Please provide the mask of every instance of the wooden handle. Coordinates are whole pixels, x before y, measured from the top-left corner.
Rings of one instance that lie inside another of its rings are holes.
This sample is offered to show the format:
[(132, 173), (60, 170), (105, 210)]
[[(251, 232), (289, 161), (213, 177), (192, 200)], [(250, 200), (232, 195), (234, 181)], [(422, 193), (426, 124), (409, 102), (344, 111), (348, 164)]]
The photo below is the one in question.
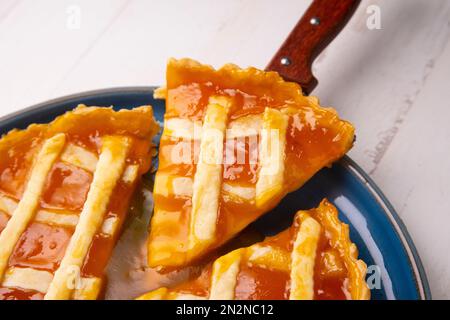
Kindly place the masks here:
[(285, 80), (299, 83), (306, 95), (314, 89), (318, 82), (312, 73), (311, 67), (314, 60), (326, 46), (330, 43), (346, 24), (360, 3), (360, 0), (314, 0), (266, 68), (266, 70), (277, 71)]

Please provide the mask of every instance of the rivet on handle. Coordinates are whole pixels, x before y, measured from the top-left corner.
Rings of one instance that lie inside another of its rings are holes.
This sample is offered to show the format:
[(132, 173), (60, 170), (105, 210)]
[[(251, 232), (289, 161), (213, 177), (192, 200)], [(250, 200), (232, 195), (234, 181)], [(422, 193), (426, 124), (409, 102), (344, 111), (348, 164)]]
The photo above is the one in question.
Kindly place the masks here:
[(310, 24), (313, 25), (319, 25), (320, 23), (320, 19), (318, 17), (314, 17), (310, 19)]
[(303, 16), (296, 25), (266, 68), (266, 70), (275, 71), (279, 73), (286, 81), (296, 82), (301, 86), (304, 93), (308, 94), (314, 89), (318, 82), (314, 76), (311, 69), (313, 63), (315, 59), (322, 51), (335, 37), (345, 25), (357, 7), (361, 0), (313, 0)]
[(280, 63), (284, 66), (289, 66), (291, 64), (291, 60), (287, 57), (283, 57), (280, 59)]

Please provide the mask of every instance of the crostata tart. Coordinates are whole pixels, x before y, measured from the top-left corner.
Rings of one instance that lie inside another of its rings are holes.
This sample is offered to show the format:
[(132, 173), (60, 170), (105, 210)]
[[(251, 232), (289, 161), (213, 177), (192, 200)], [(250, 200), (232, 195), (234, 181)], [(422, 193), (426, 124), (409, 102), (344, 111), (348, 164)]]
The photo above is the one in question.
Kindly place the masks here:
[(222, 256), (206, 267), (199, 277), (170, 289), (163, 287), (143, 295), (138, 299), (223, 299), (228, 300), (237, 299), (242, 300), (280, 299), (303, 300), (344, 299), (361, 300), (370, 298), (370, 292), (365, 281), (366, 265), (362, 260), (358, 260), (358, 250), (349, 237), (349, 227), (338, 219), (337, 209), (325, 199), (317, 208), (306, 211), (299, 211), (295, 216), (292, 226), (286, 230), (261, 242), (245, 248), (240, 248)]
[(0, 299), (96, 299), (101, 290), (103, 273), (127, 212), (130, 199), (140, 177), (150, 166), (152, 145), (151, 140), (158, 130), (151, 107), (147, 106), (117, 112), (109, 108), (79, 106), (74, 110), (59, 117), (49, 124), (34, 124), (23, 130), (13, 130), (0, 139)]
[(155, 205), (148, 244), (148, 263), (154, 267), (177, 267), (189, 264), (226, 242), (264, 213), (273, 208), (288, 193), (299, 188), (318, 171), (341, 157), (351, 148), (354, 138), (354, 127), (349, 123), (339, 119), (334, 109), (320, 107), (317, 98), (304, 96), (298, 84), (283, 81), (276, 72), (265, 72), (253, 68), (241, 69), (233, 65), (227, 65), (217, 70), (189, 59), (177, 60), (171, 59), (167, 67), (167, 85), (156, 92), (157, 97), (166, 99), (166, 109), (164, 127), (159, 149), (159, 167), (155, 178), (154, 195)]

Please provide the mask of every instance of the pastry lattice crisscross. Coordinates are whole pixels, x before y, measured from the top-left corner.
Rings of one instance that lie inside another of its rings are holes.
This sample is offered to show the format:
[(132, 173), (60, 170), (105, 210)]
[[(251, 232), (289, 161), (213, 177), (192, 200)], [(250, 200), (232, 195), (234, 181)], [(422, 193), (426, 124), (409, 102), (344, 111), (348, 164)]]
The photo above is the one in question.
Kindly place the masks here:
[(320, 107), (316, 98), (303, 96), (298, 84), (285, 82), (275, 72), (264, 72), (253, 68), (241, 69), (233, 65), (227, 65), (217, 70), (188, 59), (178, 60), (171, 59), (167, 68), (167, 86), (157, 91), (156, 95), (166, 99), (166, 110), (164, 127), (159, 150), (159, 166), (154, 186), (155, 208), (150, 230), (148, 259), (150, 266), (181, 266), (189, 263), (228, 240), (265, 212), (271, 209), (288, 193), (298, 188), (320, 169), (343, 156), (353, 144), (354, 130), (351, 124), (339, 119), (334, 110)]
[(292, 226), (278, 235), (267, 238), (262, 242), (248, 247), (235, 250), (219, 258), (203, 271), (200, 277), (169, 289), (164, 287), (143, 295), (138, 299), (243, 299), (247, 300), (276, 299), (308, 300), (315, 299), (346, 299), (361, 300), (370, 298), (370, 292), (365, 282), (366, 264), (357, 258), (358, 252), (356, 247), (349, 238), (349, 226), (339, 221), (337, 209), (325, 199), (318, 208), (305, 211), (299, 211), (296, 215)]
[(103, 272), (128, 209), (128, 204), (140, 176), (149, 169), (151, 158), (151, 139), (158, 129), (150, 106), (115, 112), (110, 108), (80, 106), (73, 111), (60, 116), (50, 124), (32, 125), (25, 130), (13, 130), (0, 140), (0, 152), (2, 156), (0, 163), (0, 299), (95, 299), (100, 292)]

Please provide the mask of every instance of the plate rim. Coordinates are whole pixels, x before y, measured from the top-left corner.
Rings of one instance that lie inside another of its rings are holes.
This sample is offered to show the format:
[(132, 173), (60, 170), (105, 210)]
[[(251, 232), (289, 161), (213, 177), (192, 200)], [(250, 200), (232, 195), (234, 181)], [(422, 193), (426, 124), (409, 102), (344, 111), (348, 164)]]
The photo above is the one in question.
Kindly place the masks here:
[(403, 247), (407, 254), (414, 276), (420, 300), (432, 300), (432, 295), (424, 267), (417, 249), (403, 221), (390, 202), (378, 186), (368, 174), (352, 159), (347, 155), (339, 160), (339, 163), (349, 170), (349, 171), (355, 178), (363, 183), (385, 213), (403, 245)]
[[(420, 300), (431, 300), (432, 296), (425, 270), (416, 247), (403, 221), (390, 202), (381, 190), (368, 174), (353, 160), (347, 154), (338, 161), (344, 167), (358, 180), (361, 181), (385, 213), (398, 236), (408, 257), (413, 273)], [(41, 112), (51, 108), (58, 104), (72, 100), (77, 100), (98, 95), (137, 94), (147, 94), (153, 91), (157, 86), (122, 86), (103, 89), (97, 89), (66, 95), (45, 101), (13, 112), (0, 117), (0, 127), (7, 126), (7, 123), (21, 118), (28, 117), (36, 112)]]

